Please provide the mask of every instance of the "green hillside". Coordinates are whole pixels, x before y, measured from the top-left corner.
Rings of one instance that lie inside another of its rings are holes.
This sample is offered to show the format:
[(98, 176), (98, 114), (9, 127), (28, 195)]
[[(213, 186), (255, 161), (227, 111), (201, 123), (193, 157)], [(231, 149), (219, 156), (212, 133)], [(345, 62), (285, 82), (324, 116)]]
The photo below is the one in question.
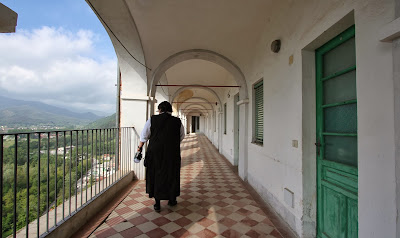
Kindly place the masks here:
[(53, 113), (42, 110), (37, 109), (27, 105), (23, 105), (21, 106), (15, 106), (0, 110), (0, 126), (16, 127), (21, 126), (40, 126), (40, 125), (64, 127), (84, 125), (94, 120), (84, 119)]
[(87, 129), (96, 129), (111, 128), (115, 128), (116, 126), (116, 115), (115, 113), (111, 115), (110, 116), (99, 119), (91, 123), (84, 127)]

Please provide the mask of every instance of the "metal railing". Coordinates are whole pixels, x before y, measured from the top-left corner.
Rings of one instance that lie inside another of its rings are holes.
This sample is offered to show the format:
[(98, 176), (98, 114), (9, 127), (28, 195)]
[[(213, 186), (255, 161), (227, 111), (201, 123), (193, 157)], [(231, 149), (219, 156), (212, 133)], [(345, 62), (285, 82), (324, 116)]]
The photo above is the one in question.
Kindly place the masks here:
[(103, 192), (130, 172), (133, 166), (132, 156), (139, 141), (137, 132), (131, 126), (122, 128), (71, 130), (0, 134), (0, 225), (2, 232), (2, 237), (41, 237), (46, 235), (67, 219), (72, 216), (88, 203), (96, 198)]

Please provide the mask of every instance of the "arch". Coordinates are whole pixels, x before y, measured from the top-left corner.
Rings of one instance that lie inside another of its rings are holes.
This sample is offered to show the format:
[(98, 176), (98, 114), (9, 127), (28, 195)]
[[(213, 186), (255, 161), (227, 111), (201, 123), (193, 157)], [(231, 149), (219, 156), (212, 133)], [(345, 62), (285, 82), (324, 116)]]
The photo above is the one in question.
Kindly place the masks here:
[[(156, 85), (167, 70), (178, 63), (188, 60), (195, 59), (199, 59), (215, 63), (231, 73), (238, 86), (240, 86), (239, 91), (241, 110), (241, 117), (239, 127), (240, 133), (243, 133), (239, 143), (240, 147), (239, 152), (239, 165), (238, 169), (239, 175), (243, 180), (247, 180), (248, 166), (247, 149), (248, 117), (249, 110), (248, 107), (249, 100), (248, 96), (249, 94), (246, 81), (244, 75), (241, 71), (240, 68), (229, 59), (222, 55), (209, 50), (199, 49), (192, 49), (190, 50), (182, 51), (172, 55), (159, 64), (150, 77), (150, 82), (148, 85), (148, 95), (154, 100), (150, 102), (150, 113), (154, 113), (154, 108), (156, 89)], [(220, 98), (214, 91), (210, 89), (216, 97), (220, 104), (218, 112), (218, 115), (215, 115), (218, 127), (218, 149), (221, 154), (222, 152), (222, 119), (220, 115), (222, 112), (222, 104)], [(183, 90), (183, 87), (176, 92)]]
[(238, 66), (225, 56), (209, 50), (199, 49), (192, 49), (179, 52), (171, 56), (166, 59), (158, 66), (154, 72), (151, 77), (150, 91), (149, 95), (154, 98), (156, 91), (156, 85), (159, 81), (164, 73), (170, 68), (175, 65), (181, 62), (192, 59), (199, 59), (208, 61), (216, 64), (222, 67), (232, 74), (235, 81), (240, 88), (239, 93), (241, 99), (248, 99), (248, 94), (247, 83), (246, 83), (244, 75)]
[[(199, 86), (197, 85), (190, 85), (192, 86), (187, 86), (179, 88), (174, 94), (172, 98), (172, 101), (176, 100), (175, 99), (179, 94), (180, 93), (186, 89), (190, 88), (194, 88), (195, 86)], [(205, 88), (200, 88), (207, 91), (211, 93), (215, 96), (218, 101), (219, 105), (219, 109), (221, 110), (221, 107), (222, 103), (220, 98), (216, 92), (210, 88), (209, 88), (203, 87)], [(200, 98), (198, 97), (192, 97), (194, 98), (185, 99), (187, 100), (195, 98)]]
[(192, 108), (191, 110), (186, 113), (185, 112), (186, 116), (190, 114), (191, 113), (197, 113), (202, 114), (202, 112), (197, 110), (200, 110), (197, 108)]
[[(192, 103), (194, 104), (191, 104), (187, 105), (184, 109), (190, 110), (193, 109), (206, 109), (205, 113), (202, 114), (207, 114), (208, 116), (209, 112), (208, 113), (207, 108), (203, 105)], [(192, 106), (197, 106), (195, 107), (190, 107)], [(196, 107), (200, 107), (201, 108), (196, 108)], [(184, 113), (182, 114), (186, 114), (188, 113)]]
[[(191, 97), (193, 98), (189, 98), (182, 101), (183, 102), (185, 102), (192, 99), (200, 100), (209, 104), (212, 110), (213, 109), (214, 111), (214, 105), (206, 99), (201, 97)], [(175, 99), (172, 99), (172, 103), (173, 101)], [(178, 108), (177, 108), (178, 110), (180, 109)]]

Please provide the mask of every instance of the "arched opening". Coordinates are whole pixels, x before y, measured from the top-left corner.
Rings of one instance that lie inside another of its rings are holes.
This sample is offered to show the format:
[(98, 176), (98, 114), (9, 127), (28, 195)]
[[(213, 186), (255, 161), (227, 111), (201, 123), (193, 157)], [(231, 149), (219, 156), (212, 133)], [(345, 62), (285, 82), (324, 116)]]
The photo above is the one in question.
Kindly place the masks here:
[[(215, 125), (214, 130), (209, 126), (206, 134), (218, 149), (220, 153), (225, 155), (235, 165), (239, 163), (239, 173), (245, 180), (247, 176), (247, 160), (246, 156), (247, 147), (248, 93), (247, 84), (243, 74), (237, 65), (224, 56), (213, 51), (200, 49), (194, 49), (179, 52), (165, 59), (153, 72), (150, 76), (149, 95), (154, 101), (150, 103), (150, 115), (154, 112), (154, 105), (156, 94), (165, 98), (169, 98), (170, 102), (178, 101), (175, 106), (177, 112), (182, 106), (180, 103), (194, 97), (202, 97), (212, 105), (213, 116), (205, 117), (209, 125)], [(227, 113), (233, 112), (233, 107), (240, 105), (240, 116), (241, 120), (236, 120), (242, 122), (237, 126), (237, 130), (233, 128), (226, 130), (228, 116), (228, 125), (233, 127), (234, 123), (232, 121), (235, 115), (227, 116), (223, 109), (228, 104), (230, 109)], [(240, 143), (235, 143), (233, 139), (233, 133), (241, 134), (241, 139)], [(239, 99), (235, 101), (229, 96), (239, 94)], [(186, 114), (183, 117), (188, 123), (189, 119)], [(203, 94), (208, 94), (208, 96), (203, 96)], [(161, 87), (162, 90), (156, 90)]]
[(240, 89), (239, 91), (241, 99), (247, 99), (248, 97), (247, 83), (246, 83), (244, 75), (236, 64), (224, 56), (215, 52), (209, 50), (197, 49), (193, 49), (180, 52), (173, 55), (164, 60), (157, 68), (154, 72), (151, 77), (150, 92), (150, 96), (154, 98), (156, 91), (156, 86), (159, 81), (168, 69), (177, 64), (189, 60), (194, 59), (198, 59), (208, 61), (216, 64), (220, 66), (229, 72), (233, 77)]

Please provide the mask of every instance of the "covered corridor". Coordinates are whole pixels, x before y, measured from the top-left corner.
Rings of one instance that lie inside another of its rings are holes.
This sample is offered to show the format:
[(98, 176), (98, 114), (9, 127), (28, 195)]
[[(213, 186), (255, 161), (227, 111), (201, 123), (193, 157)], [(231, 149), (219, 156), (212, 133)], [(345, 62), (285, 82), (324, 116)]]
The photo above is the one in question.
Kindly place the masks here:
[[(180, 118), (187, 133), (202, 132), (185, 139), (182, 149), (182, 193), (177, 207), (169, 208), (164, 201), (160, 214), (153, 211), (153, 203), (144, 192), (145, 176), (143, 164), (129, 164), (123, 168), (125, 176), (122, 181), (111, 185), (105, 197), (121, 196), (118, 189), (123, 189), (126, 196), (122, 195), (109, 214), (97, 215), (97, 209), (92, 210), (98, 221), (86, 223), (84, 206), (72, 217), (83, 222), (62, 221), (45, 233), (56, 237), (64, 231), (100, 237), (218, 236), (235, 237), (292, 237), (290, 230), (298, 237), (360, 237), (364, 238), (400, 237), (400, 111), (400, 0), (265, 1), (215, 0), (192, 1), (176, 0), (161, 1), (153, 0), (86, 0), (109, 35), (118, 59), (116, 129), (133, 128), (135, 132), (130, 136), (117, 138), (123, 142), (114, 155), (122, 161), (131, 161), (137, 146), (137, 138), (149, 118), (156, 113), (157, 105), (165, 100), (171, 103), (174, 115)], [(274, 217), (280, 217), (290, 229), (280, 228)], [(94, 232), (83, 229), (79, 225), (96, 228)], [(268, 205), (273, 213), (264, 214)], [(133, 173), (139, 180), (132, 181)], [(94, 199), (100, 203), (106, 199)]]
[(257, 198), (252, 196), (240, 179), (232, 170), (225, 158), (220, 155), (216, 149), (203, 134), (193, 134), (186, 137), (181, 146), (182, 163), (181, 176), (181, 195), (178, 199), (178, 206), (169, 208), (166, 201), (162, 201), (161, 213), (156, 213), (153, 209), (154, 202), (145, 192), (145, 181), (141, 180), (134, 184), (129, 194), (93, 232), (87, 226), (85, 232), (92, 232), (91, 237), (214, 237), (218, 235), (225, 237), (294, 237), (288, 228), (280, 227), (274, 215), (266, 215), (262, 205), (257, 202)]

